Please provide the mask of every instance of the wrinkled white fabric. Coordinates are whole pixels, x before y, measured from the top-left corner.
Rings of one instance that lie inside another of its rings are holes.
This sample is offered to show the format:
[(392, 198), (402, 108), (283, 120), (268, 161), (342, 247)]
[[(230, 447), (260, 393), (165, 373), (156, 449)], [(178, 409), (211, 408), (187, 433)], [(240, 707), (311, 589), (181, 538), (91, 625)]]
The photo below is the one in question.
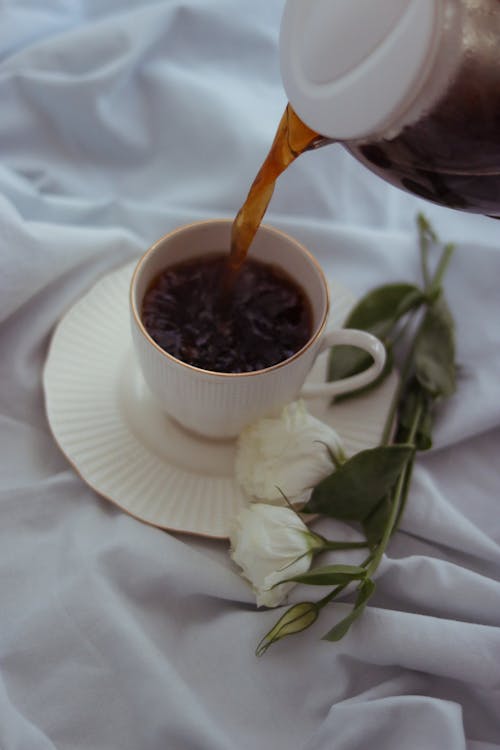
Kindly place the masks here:
[[(252, 592), (229, 559), (227, 543), (171, 535), (133, 520), (89, 489), (70, 467), (51, 437), (44, 411), (41, 372), (53, 326), (75, 300), (106, 271), (132, 259), (163, 233), (190, 220), (235, 214), (270, 143), (286, 101), (280, 83), (277, 42), (282, 2), (213, 0), (53, 0), (5, 0), (0, 5), (0, 741), (1, 750), (63, 750), (115, 748), (122, 750), (252, 750), (258, 746), (275, 750), (363, 750), (368, 747), (413, 750), (493, 750), (500, 747), (500, 511), (500, 293), (500, 223), (430, 205), (383, 184), (336, 145), (302, 157), (281, 180), (266, 219), (304, 241), (328, 271), (358, 295), (379, 282), (416, 279), (419, 266), (413, 217), (423, 209), (441, 236), (458, 244), (447, 278), (448, 297), (457, 321), (460, 388), (439, 416), (433, 450), (419, 458), (406, 515), (378, 572), (376, 596), (345, 639), (335, 645), (320, 638), (346, 610), (346, 603), (331, 605), (309, 631), (274, 645), (261, 660), (254, 656), (255, 645), (276, 620), (277, 611), (256, 611)], [(311, 593), (298, 586), (290, 598), (298, 602)], [(317, 528), (328, 535), (327, 522)]]

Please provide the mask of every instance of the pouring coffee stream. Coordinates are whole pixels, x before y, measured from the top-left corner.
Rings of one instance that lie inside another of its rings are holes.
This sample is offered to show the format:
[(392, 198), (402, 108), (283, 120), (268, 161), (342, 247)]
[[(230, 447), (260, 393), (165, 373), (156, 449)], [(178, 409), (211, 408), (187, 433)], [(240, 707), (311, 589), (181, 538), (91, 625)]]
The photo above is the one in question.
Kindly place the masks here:
[(233, 223), (231, 237), (231, 244), (224, 287), (226, 291), (230, 288), (232, 281), (245, 259), (250, 245), (261, 222), (273, 194), (276, 181), (282, 172), (299, 156), (309, 150), (317, 148), (332, 142), (307, 126), (297, 115), (289, 103), (280, 121), (270, 149), (250, 188), (248, 195)]

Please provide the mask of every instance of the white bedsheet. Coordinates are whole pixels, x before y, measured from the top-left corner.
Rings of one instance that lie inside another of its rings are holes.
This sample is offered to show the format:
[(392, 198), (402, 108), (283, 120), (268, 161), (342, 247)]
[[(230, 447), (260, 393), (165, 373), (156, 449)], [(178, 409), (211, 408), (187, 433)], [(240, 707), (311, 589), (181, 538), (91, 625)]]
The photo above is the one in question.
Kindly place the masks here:
[[(252, 593), (227, 558), (227, 544), (168, 534), (133, 520), (89, 489), (54, 444), (44, 413), (41, 373), (53, 327), (68, 307), (106, 271), (134, 258), (162, 233), (191, 220), (235, 214), (268, 147), (285, 102), (279, 75), (277, 40), (282, 2), (213, 0), (5, 0), (0, 5), (0, 743), (1, 750), (222, 750), (285, 749), (316, 750), (492, 750), (500, 747), (500, 450), (500, 223), (431, 206), (385, 185), (335, 146), (302, 157), (281, 180), (266, 220), (303, 239), (330, 273), (358, 294), (381, 282), (417, 278), (418, 260), (414, 216), (423, 209), (443, 238), (459, 246), (447, 278), (448, 297), (457, 321), (460, 388), (440, 416), (433, 451), (419, 457), (407, 513), (377, 575), (378, 589), (372, 603), (344, 640), (334, 645), (320, 639), (347, 606), (337, 603), (306, 633), (276, 645), (260, 660), (253, 655), (256, 644), (277, 617), (277, 611), (256, 611)], [(300, 601), (305, 591), (296, 588), (290, 601)]]

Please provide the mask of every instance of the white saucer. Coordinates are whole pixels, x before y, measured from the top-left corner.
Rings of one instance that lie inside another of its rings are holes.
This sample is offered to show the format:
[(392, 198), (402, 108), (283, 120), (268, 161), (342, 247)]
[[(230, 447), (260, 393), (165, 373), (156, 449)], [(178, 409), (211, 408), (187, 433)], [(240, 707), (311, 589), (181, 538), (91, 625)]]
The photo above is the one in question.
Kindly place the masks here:
[[(134, 262), (103, 277), (68, 311), (55, 330), (44, 370), (43, 381), (48, 419), (56, 441), (82, 478), (98, 493), (141, 521), (169, 530), (219, 538), (228, 537), (231, 519), (247, 501), (233, 477), (235, 441), (206, 441), (185, 431), (160, 411), (142, 378), (133, 354), (129, 320), (128, 293)], [(357, 398), (329, 407), (325, 398), (309, 401), (310, 411), (334, 427), (343, 438), (348, 455), (380, 443), (385, 421), (398, 382), (394, 374), (377, 389)], [(354, 301), (353, 294), (332, 282), (333, 325), (341, 325)], [(309, 377), (317, 381), (324, 377), (326, 359), (324, 354)]]

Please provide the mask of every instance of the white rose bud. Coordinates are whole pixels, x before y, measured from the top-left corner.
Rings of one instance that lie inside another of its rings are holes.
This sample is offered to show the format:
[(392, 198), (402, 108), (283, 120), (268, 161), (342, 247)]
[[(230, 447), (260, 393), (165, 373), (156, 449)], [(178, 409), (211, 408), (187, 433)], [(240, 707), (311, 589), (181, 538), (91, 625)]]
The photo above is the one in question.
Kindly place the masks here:
[(231, 557), (242, 569), (244, 577), (251, 583), (255, 593), (258, 606), (275, 607), (281, 603), (295, 583), (289, 582), (276, 585), (285, 579), (303, 574), (308, 571), (314, 553), (325, 547), (325, 540), (308, 529), (296, 512), (289, 508), (258, 503), (244, 509), (235, 519), (231, 536)]
[(319, 615), (320, 607), (316, 604), (312, 602), (301, 602), (288, 609), (271, 630), (264, 637), (257, 646), (256, 655), (261, 656), (266, 652), (270, 645), (287, 636), (301, 632), (311, 626), (317, 619)]
[(238, 442), (235, 469), (237, 480), (252, 500), (284, 505), (283, 493), (291, 504), (299, 506), (307, 502), (314, 487), (334, 470), (334, 466), (328, 450), (341, 462), (345, 459), (341, 440), (336, 431), (310, 414), (302, 401), (295, 401), (286, 406), (279, 417), (261, 419), (243, 431)]

